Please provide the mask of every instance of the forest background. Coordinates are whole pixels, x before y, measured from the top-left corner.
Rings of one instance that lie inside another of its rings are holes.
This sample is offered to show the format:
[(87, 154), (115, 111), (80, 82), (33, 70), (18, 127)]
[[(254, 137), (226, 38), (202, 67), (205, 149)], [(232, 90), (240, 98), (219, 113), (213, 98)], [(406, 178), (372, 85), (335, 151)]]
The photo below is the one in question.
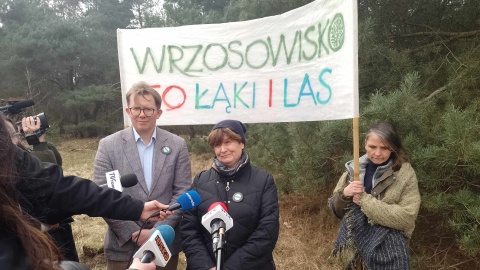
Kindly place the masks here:
[[(416, 171), (422, 196), (421, 209), (411, 244), (412, 266), (417, 269), (480, 269), (480, 130), (480, 2), (476, 0), (386, 0), (380, 1), (358, 0), (359, 44), (360, 126), (362, 133), (373, 121), (388, 120), (396, 124), (409, 154), (410, 160)], [(123, 128), (122, 110), (116, 38), (116, 28), (172, 27), (182, 25), (241, 21), (279, 14), (309, 3), (305, 0), (42, 0), (0, 0), (0, 97), (5, 102), (17, 99), (34, 99), (36, 104), (26, 110), (27, 116), (45, 112), (50, 124), (49, 137), (58, 143), (69, 138), (100, 138)], [(352, 120), (335, 121), (262, 124), (247, 124), (248, 151), (254, 163), (274, 174), (283, 202), (298, 198), (308, 198), (302, 208), (311, 215), (326, 211), (324, 195), (329, 194), (344, 169), (344, 163), (352, 157)], [(207, 134), (211, 126), (173, 126), (165, 128), (188, 139), (191, 154), (200, 155), (212, 152), (202, 137)]]

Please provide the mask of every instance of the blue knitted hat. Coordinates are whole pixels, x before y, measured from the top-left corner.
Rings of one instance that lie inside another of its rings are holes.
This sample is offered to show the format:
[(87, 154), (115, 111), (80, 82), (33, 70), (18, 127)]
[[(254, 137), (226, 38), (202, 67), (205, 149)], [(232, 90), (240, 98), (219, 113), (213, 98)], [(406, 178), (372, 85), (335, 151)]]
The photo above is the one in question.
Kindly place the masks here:
[(245, 137), (246, 129), (244, 125), (244, 124), (239, 121), (235, 120), (223, 120), (216, 124), (212, 129), (213, 130), (221, 128), (228, 128), (237, 134), (241, 137), (243, 143), (245, 144)]

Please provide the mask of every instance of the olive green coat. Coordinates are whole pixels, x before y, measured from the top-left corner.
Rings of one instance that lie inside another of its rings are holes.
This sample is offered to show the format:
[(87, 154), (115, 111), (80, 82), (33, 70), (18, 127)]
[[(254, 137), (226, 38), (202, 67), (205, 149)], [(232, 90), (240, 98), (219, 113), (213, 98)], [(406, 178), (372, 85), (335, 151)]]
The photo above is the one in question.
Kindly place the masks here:
[[(371, 225), (377, 224), (402, 231), (406, 237), (411, 238), (415, 225), (415, 221), (417, 217), (421, 200), (415, 171), (409, 163), (404, 163), (398, 171), (394, 172), (390, 166), (378, 180), (376, 185), (372, 189), (371, 194), (363, 193), (360, 198), (360, 204), (361, 210), (368, 218)], [(344, 188), (348, 185), (352, 178), (346, 171), (339, 180), (329, 201), (332, 200), (333, 211), (340, 219), (344, 216), (347, 205), (352, 202), (351, 198), (346, 198), (342, 195)]]

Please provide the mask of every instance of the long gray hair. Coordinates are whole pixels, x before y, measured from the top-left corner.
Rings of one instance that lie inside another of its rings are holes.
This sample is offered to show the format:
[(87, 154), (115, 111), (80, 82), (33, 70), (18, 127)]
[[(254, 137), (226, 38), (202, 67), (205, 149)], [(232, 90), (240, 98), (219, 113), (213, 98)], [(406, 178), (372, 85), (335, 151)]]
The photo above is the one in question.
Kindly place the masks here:
[(371, 134), (375, 134), (381, 138), (382, 140), (392, 151), (391, 156), (393, 163), (392, 167), (395, 172), (400, 169), (403, 163), (407, 161), (405, 150), (403, 146), (400, 138), (394, 125), (390, 123), (386, 122), (381, 122), (372, 126), (367, 133), (365, 139), (365, 143)]

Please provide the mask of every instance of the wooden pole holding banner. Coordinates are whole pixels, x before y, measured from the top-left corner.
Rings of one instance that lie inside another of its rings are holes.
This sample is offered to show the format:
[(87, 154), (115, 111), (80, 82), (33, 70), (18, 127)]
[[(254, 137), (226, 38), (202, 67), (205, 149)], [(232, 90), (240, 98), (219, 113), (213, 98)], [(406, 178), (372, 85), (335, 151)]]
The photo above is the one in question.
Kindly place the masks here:
[(359, 119), (357, 118), (353, 118), (353, 151), (354, 155), (353, 159), (354, 163), (354, 181), (360, 181), (359, 176)]
[[(360, 181), (359, 176), (359, 118), (353, 118), (353, 151), (354, 155), (353, 159), (354, 171), (354, 181)], [(362, 270), (362, 266), (361, 259), (358, 259), (356, 265), (356, 269), (358, 270)]]

